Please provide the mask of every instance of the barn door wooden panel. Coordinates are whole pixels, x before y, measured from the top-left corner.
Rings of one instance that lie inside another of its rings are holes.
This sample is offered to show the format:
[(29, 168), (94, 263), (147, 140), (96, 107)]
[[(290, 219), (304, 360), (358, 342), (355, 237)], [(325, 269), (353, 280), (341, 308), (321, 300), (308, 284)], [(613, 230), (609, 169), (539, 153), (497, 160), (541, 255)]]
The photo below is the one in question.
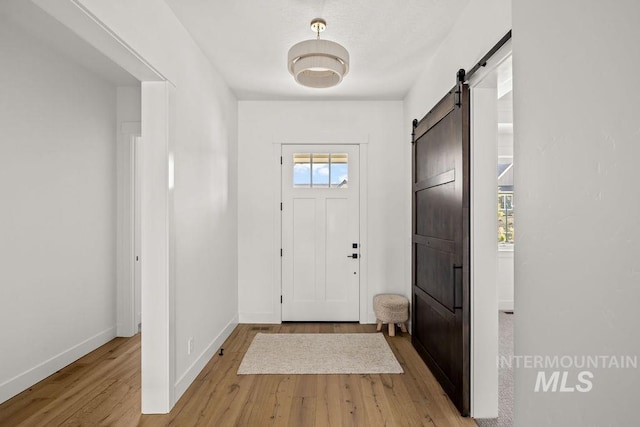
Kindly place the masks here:
[(459, 83), (420, 121), (414, 121), (413, 148), (413, 224), (412, 277), (413, 301), (412, 322), (413, 328), (412, 343), (463, 416), (469, 415), (469, 359), (470, 337), (469, 268), (470, 144), (469, 120), (470, 116), (468, 85), (463, 84), (465, 71), (461, 70), (458, 75)]

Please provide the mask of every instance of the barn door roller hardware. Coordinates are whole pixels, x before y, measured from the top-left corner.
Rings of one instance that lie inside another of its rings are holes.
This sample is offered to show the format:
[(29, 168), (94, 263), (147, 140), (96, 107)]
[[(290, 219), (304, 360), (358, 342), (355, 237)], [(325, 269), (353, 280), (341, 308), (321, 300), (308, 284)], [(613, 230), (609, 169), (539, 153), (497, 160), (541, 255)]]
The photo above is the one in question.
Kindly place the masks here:
[(454, 94), (455, 94), (455, 105), (458, 107), (462, 106), (461, 105), (461, 99), (462, 85), (464, 84), (466, 71), (464, 69), (460, 69), (457, 73), (457, 82)]

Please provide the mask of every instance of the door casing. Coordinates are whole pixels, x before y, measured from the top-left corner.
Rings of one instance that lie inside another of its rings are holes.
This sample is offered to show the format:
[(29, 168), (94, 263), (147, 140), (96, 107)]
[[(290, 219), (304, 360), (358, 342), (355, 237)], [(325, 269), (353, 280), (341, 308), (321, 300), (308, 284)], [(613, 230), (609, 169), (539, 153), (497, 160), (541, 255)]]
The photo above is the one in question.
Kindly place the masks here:
[(498, 369), (495, 361), (498, 356), (499, 328), (498, 321), (497, 262), (498, 255), (495, 231), (497, 227), (495, 205), (494, 201), (497, 196), (497, 178), (496, 173), (497, 145), (496, 140), (497, 134), (496, 99), (488, 99), (496, 96), (496, 89), (491, 90), (492, 84), (486, 81), (486, 77), (493, 73), (512, 53), (512, 41), (508, 40), (486, 60), (485, 66), (478, 70), (468, 81), (471, 93), (471, 207), (471, 252), (470, 259), (471, 287), (470, 291), (471, 305), (471, 363), (470, 372), (471, 378), (470, 415), (475, 418), (495, 418), (498, 414)]

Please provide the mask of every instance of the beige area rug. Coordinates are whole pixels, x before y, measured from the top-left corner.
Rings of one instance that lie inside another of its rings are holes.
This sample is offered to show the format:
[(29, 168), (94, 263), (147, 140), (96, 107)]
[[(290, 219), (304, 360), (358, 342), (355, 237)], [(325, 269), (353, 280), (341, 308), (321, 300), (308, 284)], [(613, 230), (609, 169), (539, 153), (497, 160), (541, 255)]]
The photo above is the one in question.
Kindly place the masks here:
[(305, 334), (272, 334), (258, 333), (254, 338), (238, 370), (238, 375), (255, 374), (377, 374), (384, 373), (399, 374), (404, 372), (386, 341), (382, 333), (360, 333), (338, 334), (327, 333)]

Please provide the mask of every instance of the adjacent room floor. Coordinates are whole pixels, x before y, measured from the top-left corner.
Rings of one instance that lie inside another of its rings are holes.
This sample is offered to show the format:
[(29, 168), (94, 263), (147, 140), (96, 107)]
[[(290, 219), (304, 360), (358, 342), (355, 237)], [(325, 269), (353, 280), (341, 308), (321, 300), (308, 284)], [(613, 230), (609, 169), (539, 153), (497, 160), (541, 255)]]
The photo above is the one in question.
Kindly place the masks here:
[(239, 325), (224, 344), (224, 356), (214, 356), (168, 415), (140, 415), (140, 337), (116, 339), (56, 373), (0, 406), (0, 425), (88, 425), (151, 426), (180, 425), (225, 426), (229, 425), (252, 426), (278, 425), (283, 426), (390, 426), (407, 426), (472, 427), (476, 424), (471, 418), (462, 418), (411, 345), (409, 334), (385, 338), (406, 373), (402, 374), (357, 375), (236, 375), (239, 364), (256, 333), (334, 333), (375, 332), (375, 325), (294, 323), (278, 325)]
[[(476, 420), (479, 427), (513, 427), (513, 369), (500, 363), (499, 368), (499, 413), (497, 419), (482, 419)], [(501, 360), (511, 360), (514, 354), (513, 327), (513, 312), (499, 312), (499, 355)]]

